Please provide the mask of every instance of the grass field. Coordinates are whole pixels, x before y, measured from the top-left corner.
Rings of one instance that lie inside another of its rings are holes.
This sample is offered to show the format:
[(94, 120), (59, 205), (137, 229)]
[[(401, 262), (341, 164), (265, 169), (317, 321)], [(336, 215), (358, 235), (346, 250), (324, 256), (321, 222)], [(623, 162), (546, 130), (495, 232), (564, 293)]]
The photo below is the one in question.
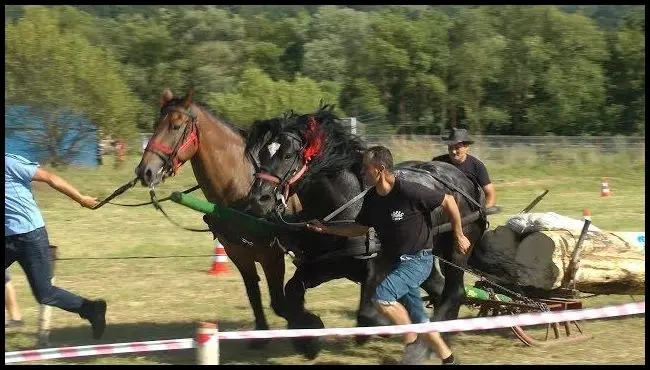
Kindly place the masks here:
[[(229, 275), (216, 277), (205, 274), (210, 265), (210, 258), (189, 258), (82, 260), (59, 261), (56, 274), (57, 285), (90, 298), (104, 297), (108, 302), (108, 326), (102, 341), (91, 341), (89, 324), (75, 315), (53, 308), (51, 342), (54, 347), (181, 338), (192, 338), (196, 321), (218, 320), (222, 331), (249, 329), (253, 327), (253, 318), (240, 276), (234, 269)], [(645, 230), (645, 165), (603, 160), (600, 164), (581, 165), (499, 164), (489, 163), (490, 174), (498, 192), (498, 202), (505, 212), (490, 217), (491, 229), (501, 224), (524, 207), (545, 188), (551, 191), (534, 211), (551, 211), (575, 218), (581, 218), (583, 208), (591, 208), (594, 225), (607, 230), (628, 231)], [(213, 249), (211, 234), (186, 232), (171, 224), (152, 207), (127, 208), (108, 205), (96, 211), (87, 210), (45, 186), (36, 186), (35, 193), (44, 214), (51, 242), (58, 246), (61, 258), (189, 255), (209, 255)], [(452, 347), (463, 363), (482, 364), (645, 364), (645, 315), (582, 322), (583, 329), (593, 338), (584, 341), (545, 348), (526, 348), (507, 330), (460, 333), (452, 342)], [(351, 338), (327, 341), (320, 356), (311, 362), (293, 352), (289, 339), (274, 340), (262, 351), (251, 350), (241, 341), (221, 341), (221, 364), (376, 364), (393, 363), (400, 358), (402, 349), (400, 337), (374, 339), (358, 348)], [(327, 327), (353, 327), (358, 298), (358, 286), (348, 281), (331, 281), (307, 293), (307, 308), (320, 315)], [(121, 169), (114, 169), (110, 163), (97, 170), (70, 169), (59, 172), (82, 191), (102, 198), (133, 177), (133, 170), (139, 159), (134, 157)], [(5, 332), (5, 351), (11, 351), (34, 348), (36, 341), (38, 306), (31, 295), (22, 270), (16, 263), (11, 268), (26, 327)], [(48, 361), (42, 363), (105, 364), (192, 364), (195, 358), (192, 350), (173, 351)], [(166, 211), (184, 226), (204, 228), (199, 213), (171, 203), (165, 203)], [(190, 169), (185, 167), (179, 176), (158, 188), (159, 197), (191, 187), (195, 182)], [(587, 308), (645, 300), (644, 296), (612, 296), (585, 299)], [(263, 273), (258, 265), (266, 314), (272, 328), (284, 328), (286, 323), (271, 312)], [(119, 198), (122, 203), (148, 201), (147, 190), (138, 186)], [(609, 175), (613, 196), (609, 199), (600, 199), (600, 179)], [(476, 314), (463, 306), (460, 317)], [(293, 266), (288, 263), (287, 280), (293, 272)]]

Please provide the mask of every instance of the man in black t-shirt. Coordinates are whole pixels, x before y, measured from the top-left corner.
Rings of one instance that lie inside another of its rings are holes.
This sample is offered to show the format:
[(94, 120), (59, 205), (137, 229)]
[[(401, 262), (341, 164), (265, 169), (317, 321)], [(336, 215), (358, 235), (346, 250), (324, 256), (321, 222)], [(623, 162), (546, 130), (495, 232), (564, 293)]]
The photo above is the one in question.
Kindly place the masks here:
[[(390, 318), (395, 325), (429, 322), (420, 295), (420, 286), (430, 275), (433, 265), (432, 245), (433, 241), (432, 226), (428, 221), (431, 212), (439, 206), (449, 215), (459, 251), (464, 254), (468, 252), (471, 242), (463, 235), (460, 212), (453, 196), (426, 187), (420, 184), (397, 178), (392, 171), (393, 165), (392, 155), (386, 147), (377, 146), (368, 149), (364, 155), (363, 168), (366, 181), (373, 186), (364, 197), (362, 208), (353, 224), (343, 225), (323, 225), (319, 220), (311, 220), (307, 226), (314, 231), (349, 237), (365, 235), (370, 227), (374, 228), (380, 240), (382, 255), (393, 262), (393, 269), (376, 289), (376, 300), (382, 313)], [(422, 340), (427, 340), (435, 349), (443, 364), (452, 364), (456, 362), (452, 353), (438, 332), (431, 332), (421, 336), (411, 332), (405, 335), (405, 349), (403, 363), (411, 364), (423, 362), (427, 344)]]
[(433, 158), (432, 161), (442, 161), (454, 165), (459, 169), (475, 183), (483, 189), (486, 197), (486, 208), (494, 207), (496, 203), (496, 190), (491, 182), (485, 165), (477, 158), (468, 154), (469, 145), (474, 143), (469, 136), (467, 130), (453, 128), (450, 136), (445, 139), (448, 145), (448, 154), (438, 156)]

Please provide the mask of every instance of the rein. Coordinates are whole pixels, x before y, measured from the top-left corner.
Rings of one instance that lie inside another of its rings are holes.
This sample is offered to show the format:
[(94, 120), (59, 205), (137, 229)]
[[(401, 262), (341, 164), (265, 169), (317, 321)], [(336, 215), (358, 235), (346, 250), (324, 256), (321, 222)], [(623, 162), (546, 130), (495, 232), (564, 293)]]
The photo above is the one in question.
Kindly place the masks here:
[(163, 200), (158, 200), (153, 188), (151, 188), (149, 192), (150, 194), (151, 202), (157, 210), (161, 211), (162, 214), (173, 224), (187, 231), (196, 232), (208, 232), (212, 230), (208, 229), (200, 229), (188, 228), (181, 225), (176, 222), (171, 218), (167, 214), (162, 208), (159, 203), (166, 200), (170, 199), (172, 197), (168, 197), (161, 199)]
[[(109, 196), (96, 205), (96, 206), (91, 209), (94, 210), (101, 208), (104, 204), (109, 204), (126, 207), (135, 207), (147, 205), (154, 204), (153, 200), (148, 202), (132, 204), (125, 204), (110, 202), (114, 198), (122, 194), (134, 186), (137, 182), (138, 178), (135, 178), (117, 189)], [(188, 194), (200, 188), (200, 185), (196, 185), (183, 191), (184, 194)], [(160, 200), (157, 200), (157, 202), (161, 202), (166, 201), (171, 199), (171, 195)]]
[[(171, 199), (171, 196), (166, 197), (159, 200), (157, 197), (153, 188), (149, 191), (150, 195), (151, 201), (142, 203), (132, 204), (123, 204), (110, 202), (109, 201), (122, 194), (134, 186), (137, 182), (138, 178), (136, 178), (120, 187), (109, 196), (96, 205), (92, 210), (96, 210), (108, 203), (119, 206), (130, 207), (142, 206), (152, 204), (157, 210), (161, 211), (166, 218), (172, 223), (177, 226), (188, 231), (197, 232), (207, 232), (211, 229), (199, 229), (187, 228), (177, 223), (167, 215), (160, 205), (160, 203)], [(188, 194), (200, 188), (198, 184), (188, 189), (181, 192), (185, 194)]]

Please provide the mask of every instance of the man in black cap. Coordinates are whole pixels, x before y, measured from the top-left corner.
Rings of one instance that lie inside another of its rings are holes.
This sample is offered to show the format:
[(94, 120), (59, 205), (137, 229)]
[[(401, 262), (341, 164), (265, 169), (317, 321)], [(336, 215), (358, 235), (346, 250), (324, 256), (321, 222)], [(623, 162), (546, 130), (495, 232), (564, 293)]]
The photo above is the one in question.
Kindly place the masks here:
[(494, 187), (490, 180), (486, 167), (480, 160), (475, 157), (468, 154), (469, 145), (474, 143), (469, 137), (468, 130), (453, 128), (448, 138), (443, 139), (448, 143), (448, 154), (438, 156), (433, 158), (432, 161), (443, 161), (454, 165), (469, 177), (472, 181), (483, 189), (486, 197), (486, 208), (491, 208), (495, 206), (496, 202), (496, 192)]

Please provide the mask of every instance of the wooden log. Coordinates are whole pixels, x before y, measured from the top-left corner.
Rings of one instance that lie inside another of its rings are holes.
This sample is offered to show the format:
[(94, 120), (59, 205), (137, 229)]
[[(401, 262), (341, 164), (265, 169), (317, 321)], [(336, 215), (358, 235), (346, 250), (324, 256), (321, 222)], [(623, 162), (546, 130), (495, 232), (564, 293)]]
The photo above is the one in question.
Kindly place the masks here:
[[(600, 294), (645, 294), (645, 254), (637, 247), (629, 244), (615, 235), (607, 232), (589, 232), (584, 242), (583, 248), (580, 254), (580, 266), (575, 277), (575, 289), (585, 293)], [(534, 232), (525, 237), (519, 244), (514, 262), (517, 267), (517, 277), (516, 281), (518, 285), (550, 290), (560, 287), (568, 266), (579, 235), (578, 231), (555, 230)]]
[(517, 266), (514, 262), (519, 242), (517, 233), (508, 227), (504, 226), (499, 226), (492, 230), (486, 231), (478, 245), (473, 252), (468, 262), (470, 266), (484, 273), (498, 277), (506, 281), (516, 281), (517, 275)]

